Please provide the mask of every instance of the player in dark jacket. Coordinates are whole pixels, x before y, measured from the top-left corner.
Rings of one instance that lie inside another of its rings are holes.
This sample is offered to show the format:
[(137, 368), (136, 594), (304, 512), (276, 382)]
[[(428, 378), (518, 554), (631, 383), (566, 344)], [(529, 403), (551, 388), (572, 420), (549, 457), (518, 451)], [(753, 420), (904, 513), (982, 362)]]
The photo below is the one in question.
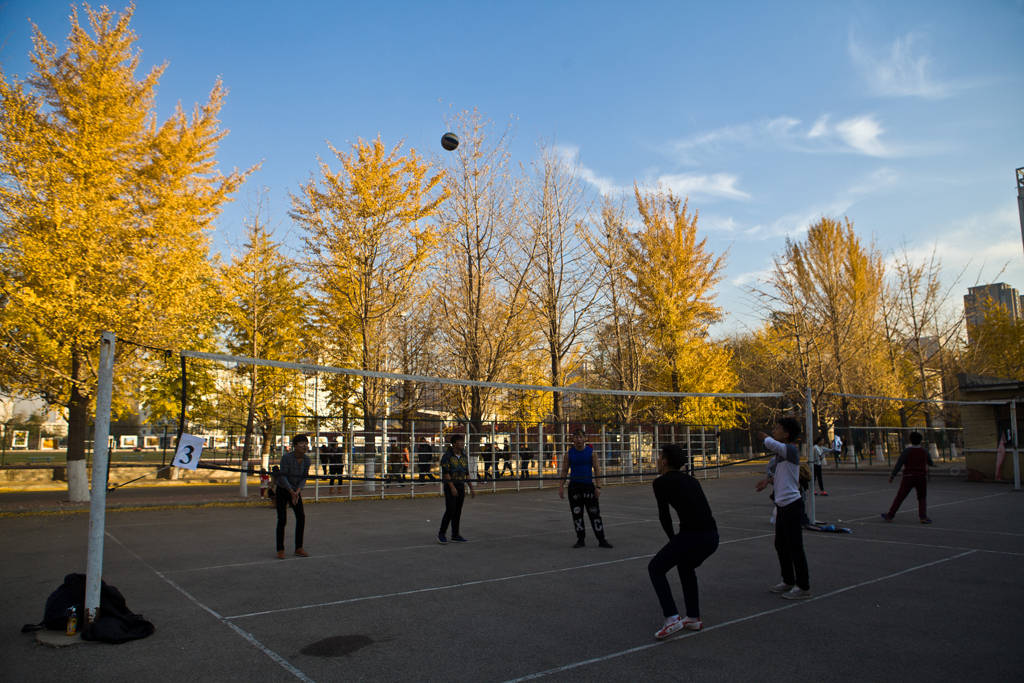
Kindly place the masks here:
[[(698, 631), (702, 629), (698, 597), (698, 586), (695, 571), (717, 549), (719, 542), (717, 527), (706, 498), (698, 481), (682, 470), (688, 457), (679, 445), (664, 445), (658, 464), (659, 476), (653, 483), (661, 524), (669, 540), (648, 564), (649, 575), (663, 611), (665, 622), (662, 628), (654, 634), (656, 639), (663, 639), (680, 630)], [(680, 618), (666, 575), (673, 566), (677, 567), (682, 585), (686, 614), (685, 618)], [(670, 509), (675, 510), (679, 520), (678, 533), (674, 527)]]
[(891, 522), (902, 503), (912, 489), (916, 489), (919, 519), (922, 524), (929, 524), (933, 521), (928, 517), (926, 503), (928, 466), (935, 465), (926, 449), (921, 446), (922, 440), (922, 435), (915, 431), (910, 434), (911, 445), (904, 449), (896, 463), (889, 479), (890, 484), (902, 467), (904, 471), (899, 489), (888, 512), (881, 515), (885, 521)]

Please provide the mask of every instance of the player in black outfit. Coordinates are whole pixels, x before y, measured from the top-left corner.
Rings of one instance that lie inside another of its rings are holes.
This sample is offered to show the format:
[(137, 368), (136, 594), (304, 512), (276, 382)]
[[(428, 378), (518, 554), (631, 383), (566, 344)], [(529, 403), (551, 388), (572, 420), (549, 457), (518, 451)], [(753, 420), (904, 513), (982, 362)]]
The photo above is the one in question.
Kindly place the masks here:
[[(698, 481), (680, 469), (686, 464), (687, 457), (681, 446), (670, 444), (664, 446), (658, 463), (659, 477), (652, 483), (659, 510), (659, 519), (669, 541), (648, 564), (648, 571), (665, 617), (665, 625), (654, 635), (658, 639), (663, 639), (682, 629), (697, 631), (703, 629), (699, 610), (698, 587), (695, 571), (719, 546), (719, 537), (716, 524), (706, 498)], [(673, 566), (677, 567), (681, 581), (686, 611), (686, 619), (680, 619), (666, 575)], [(676, 510), (680, 524), (678, 534), (674, 530), (670, 507)]]

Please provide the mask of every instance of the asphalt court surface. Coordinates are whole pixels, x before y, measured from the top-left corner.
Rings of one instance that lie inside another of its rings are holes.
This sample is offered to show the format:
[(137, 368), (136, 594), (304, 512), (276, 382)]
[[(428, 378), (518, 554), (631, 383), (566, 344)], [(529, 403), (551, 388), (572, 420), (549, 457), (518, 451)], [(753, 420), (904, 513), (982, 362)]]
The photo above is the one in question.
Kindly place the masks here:
[[(275, 559), (273, 543), (275, 512), (268, 506), (108, 511), (104, 579), (122, 590), (130, 608), (145, 615), (158, 629), (150, 638), (121, 645), (85, 643), (57, 649), (39, 645), (20, 625), (41, 619), (45, 599), (69, 571), (84, 571), (89, 516), (81, 514), (0, 517), (6, 551), (1, 566), (0, 622), (7, 636), (0, 641), (5, 680), (61, 681), (216, 680), (290, 681), (421, 680), (427, 681), (608, 680), (924, 680), (951, 677), (971, 681), (1021, 680), (1024, 663), (1019, 634), (1024, 621), (1024, 496), (1003, 485), (984, 485), (937, 477), (929, 482), (929, 512), (935, 524), (919, 525), (913, 492), (892, 524), (879, 519), (897, 490), (882, 475), (846, 474), (829, 477), (830, 496), (817, 498), (818, 519), (850, 527), (854, 534), (804, 532), (814, 598), (790, 603), (766, 591), (779, 580), (767, 494), (754, 492), (755, 476), (703, 481), (723, 543), (698, 571), (704, 631), (657, 643), (652, 636), (663, 620), (645, 567), (664, 541), (649, 483), (605, 488), (600, 502), (612, 550), (598, 548), (589, 528), (587, 548), (575, 549), (568, 504), (551, 488), (477, 497), (465, 503), (462, 532), (471, 542), (439, 546), (435, 539), (443, 503), (439, 497), (307, 504), (306, 558)], [(679, 607), (683, 606), (677, 575), (669, 576)], [(288, 550), (294, 524), (289, 511)]]

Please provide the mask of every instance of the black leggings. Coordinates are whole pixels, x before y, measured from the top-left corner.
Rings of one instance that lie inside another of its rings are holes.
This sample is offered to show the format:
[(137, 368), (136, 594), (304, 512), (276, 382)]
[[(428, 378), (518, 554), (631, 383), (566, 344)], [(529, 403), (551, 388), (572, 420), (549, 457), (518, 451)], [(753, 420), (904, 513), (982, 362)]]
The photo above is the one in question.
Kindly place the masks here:
[(777, 506), (775, 537), (774, 543), (780, 565), (782, 579), (786, 584), (795, 585), (804, 590), (809, 590), (809, 572), (802, 539), (802, 521), (803, 509), (802, 500), (797, 500), (785, 506)]
[(450, 522), (453, 536), (460, 536), (460, 523), (462, 510), (465, 497), (465, 485), (462, 483), (454, 483), (457, 494), (453, 495), (447, 482), (443, 486), (445, 501), (445, 511), (441, 523), (439, 534), (442, 535), (446, 534)]
[(594, 484), (570, 481), (568, 488), (569, 500), (574, 526), (578, 538), (583, 539), (585, 535), (585, 526), (583, 516), (584, 508), (589, 518), (595, 534), (598, 539), (604, 539), (604, 530)]
[(675, 565), (680, 577), (687, 617), (700, 618), (697, 577), (694, 570), (716, 551), (719, 544), (719, 536), (716, 530), (705, 532), (683, 532), (673, 536), (648, 564), (649, 575), (665, 617), (669, 617), (679, 614), (667, 579), (667, 573)]
[(823, 482), (822, 475), (822, 470), (823, 468), (821, 464), (814, 464), (813, 469), (814, 477), (817, 483), (819, 491), (824, 491), (825, 489)]
[(296, 520), (295, 541), (296, 549), (303, 547), (303, 542), (305, 518), (301, 494), (297, 503), (293, 503), (290, 490), (278, 486), (276, 494), (277, 523), (276, 532), (276, 548), (279, 552), (284, 550), (284, 534), (287, 521), (287, 509), (290, 505), (293, 508)]

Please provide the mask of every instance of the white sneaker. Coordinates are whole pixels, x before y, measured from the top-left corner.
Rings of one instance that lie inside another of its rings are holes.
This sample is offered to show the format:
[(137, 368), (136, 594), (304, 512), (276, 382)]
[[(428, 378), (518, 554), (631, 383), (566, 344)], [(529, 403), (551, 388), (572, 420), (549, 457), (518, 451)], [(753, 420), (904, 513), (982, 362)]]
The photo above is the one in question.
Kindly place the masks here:
[(782, 594), (786, 593), (795, 587), (791, 584), (788, 584), (784, 582), (781, 582), (769, 588), (770, 593)]
[(701, 620), (698, 618), (693, 618), (686, 616), (682, 621), (684, 630), (697, 631), (702, 630), (703, 625)]
[(682, 620), (678, 615), (668, 618), (661, 629), (655, 633), (655, 638), (659, 640), (665, 639), (680, 630), (684, 628), (685, 624), (683, 618)]
[(792, 589), (782, 594), (782, 598), (789, 600), (801, 600), (811, 598), (811, 593), (810, 589), (805, 590), (795, 586)]

